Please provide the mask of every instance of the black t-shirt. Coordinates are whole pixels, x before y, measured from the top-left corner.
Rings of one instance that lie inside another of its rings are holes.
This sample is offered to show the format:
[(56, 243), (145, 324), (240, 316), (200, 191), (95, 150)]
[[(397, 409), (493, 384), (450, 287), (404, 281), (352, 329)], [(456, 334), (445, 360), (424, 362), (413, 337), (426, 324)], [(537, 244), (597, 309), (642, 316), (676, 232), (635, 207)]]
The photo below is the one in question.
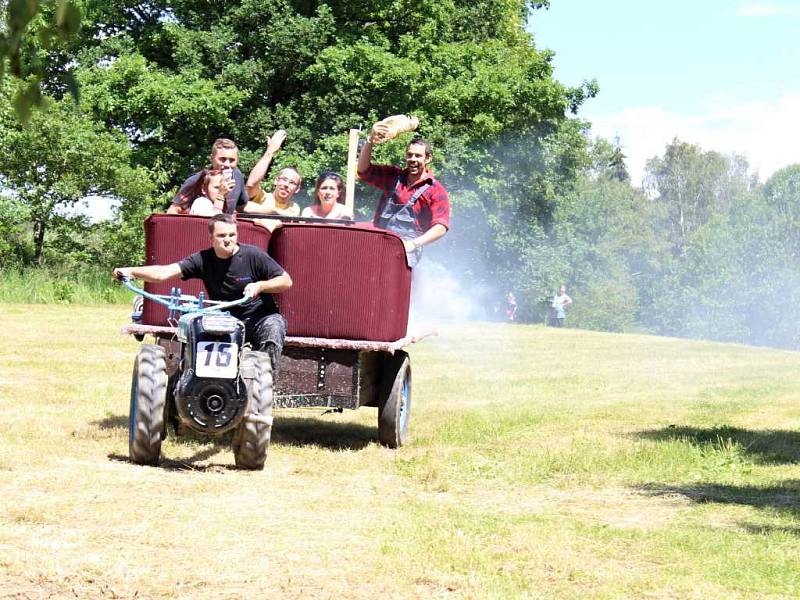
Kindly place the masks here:
[[(193, 254), (179, 261), (183, 279), (202, 278), (210, 300), (229, 301), (240, 299), (246, 285), (252, 282), (264, 281), (284, 274), (283, 268), (262, 249), (248, 244), (240, 244), (237, 252), (230, 259), (219, 259), (211, 248)], [(272, 294), (261, 294), (248, 302), (230, 309), (230, 313), (246, 323), (253, 323), (267, 315), (279, 312)]]

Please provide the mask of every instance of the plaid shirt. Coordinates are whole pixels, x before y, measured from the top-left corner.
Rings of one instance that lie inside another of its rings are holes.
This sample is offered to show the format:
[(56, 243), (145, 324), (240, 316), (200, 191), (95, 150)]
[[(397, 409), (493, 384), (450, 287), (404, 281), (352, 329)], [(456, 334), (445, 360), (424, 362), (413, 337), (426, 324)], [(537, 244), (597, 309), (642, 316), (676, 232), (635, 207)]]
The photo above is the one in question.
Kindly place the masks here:
[(392, 196), (399, 175), (400, 180), (397, 190), (396, 204), (406, 204), (416, 189), (426, 183), (430, 184), (429, 188), (423, 193), (413, 207), (417, 229), (422, 233), (430, 229), (433, 225), (440, 224), (449, 230), (450, 224), (450, 207), (448, 193), (442, 184), (436, 179), (430, 171), (425, 171), (422, 178), (411, 186), (406, 186), (406, 175), (404, 170), (396, 166), (384, 165), (371, 165), (365, 173), (359, 173), (359, 178), (367, 183), (384, 191), (375, 211), (373, 222), (378, 227), (380, 216), (386, 204)]

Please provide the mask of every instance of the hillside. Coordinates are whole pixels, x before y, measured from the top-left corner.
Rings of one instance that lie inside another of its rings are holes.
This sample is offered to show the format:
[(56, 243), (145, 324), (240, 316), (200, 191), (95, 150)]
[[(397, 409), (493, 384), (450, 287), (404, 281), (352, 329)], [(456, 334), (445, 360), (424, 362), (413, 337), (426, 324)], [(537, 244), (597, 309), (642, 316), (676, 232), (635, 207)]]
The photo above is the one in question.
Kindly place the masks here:
[(481, 323), (449, 327), (410, 349), (414, 380), (411, 445), (394, 452), (377, 445), (375, 408), (322, 416), (317, 412), (279, 411), (265, 471), (257, 473), (235, 471), (229, 447), (195, 439), (167, 439), (160, 468), (138, 467), (127, 462), (127, 428), (130, 374), (137, 343), (117, 333), (128, 312), (121, 306), (0, 306), (0, 327), (5, 339), (0, 361), (0, 597), (355, 598), (796, 597), (800, 591), (800, 354), (767, 349), (652, 337)]

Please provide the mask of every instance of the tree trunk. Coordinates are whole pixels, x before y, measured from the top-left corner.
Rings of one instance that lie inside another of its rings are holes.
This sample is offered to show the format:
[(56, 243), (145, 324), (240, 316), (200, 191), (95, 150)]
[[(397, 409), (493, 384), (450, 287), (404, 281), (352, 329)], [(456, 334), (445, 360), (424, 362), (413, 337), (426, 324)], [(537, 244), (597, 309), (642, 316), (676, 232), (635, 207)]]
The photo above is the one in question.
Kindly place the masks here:
[(47, 223), (44, 219), (34, 220), (33, 234), (34, 248), (34, 264), (38, 267), (40, 267), (42, 263), (43, 247), (46, 228)]

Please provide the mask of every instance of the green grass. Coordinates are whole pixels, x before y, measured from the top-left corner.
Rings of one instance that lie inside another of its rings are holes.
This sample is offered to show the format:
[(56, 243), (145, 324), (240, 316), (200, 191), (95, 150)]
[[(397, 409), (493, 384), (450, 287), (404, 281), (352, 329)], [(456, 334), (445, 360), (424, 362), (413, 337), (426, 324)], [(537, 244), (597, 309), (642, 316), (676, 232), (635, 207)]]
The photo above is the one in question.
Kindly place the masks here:
[(131, 304), (131, 294), (124, 288), (114, 283), (110, 271), (98, 269), (90, 264), (79, 274), (61, 272), (44, 269), (25, 268), (21, 269), (0, 269), (0, 303), (70, 304), (96, 304), (100, 303)]
[(228, 446), (195, 438), (166, 439), (160, 468), (137, 467), (126, 462), (128, 386), (136, 342), (116, 333), (127, 318), (126, 306), (54, 306), (7, 304), (0, 307), (0, 325), (8, 340), (0, 354), (0, 592), (22, 595), (218, 598), (259, 597), (322, 598), (583, 598), (662, 597), (795, 598), (800, 592), (800, 353), (672, 339), (493, 324), (446, 327), (437, 336), (410, 347), (414, 381), (411, 444), (395, 452), (378, 446), (375, 408), (322, 416), (299, 411), (278, 412), (266, 469), (258, 474), (236, 471)]

